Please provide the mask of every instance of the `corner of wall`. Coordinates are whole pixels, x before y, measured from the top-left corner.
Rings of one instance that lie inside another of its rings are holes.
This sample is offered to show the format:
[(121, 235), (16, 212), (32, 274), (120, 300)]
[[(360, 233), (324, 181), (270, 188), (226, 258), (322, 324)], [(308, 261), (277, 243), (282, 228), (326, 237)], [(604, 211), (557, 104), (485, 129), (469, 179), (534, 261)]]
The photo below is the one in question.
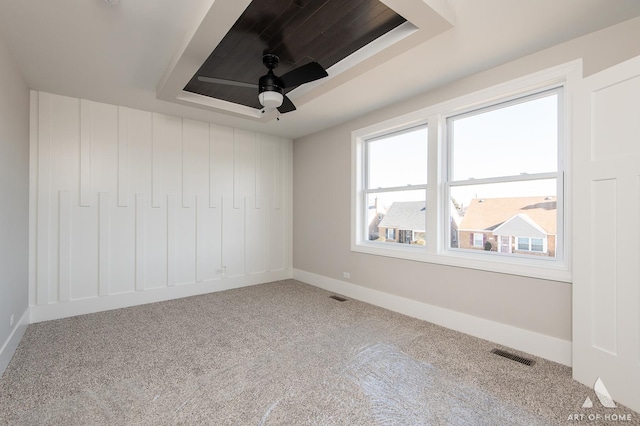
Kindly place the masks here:
[(19, 320), (15, 324), (8, 338), (0, 347), (0, 378), (8, 366), (20, 342), (26, 331), (29, 321), (29, 307), (22, 314)]

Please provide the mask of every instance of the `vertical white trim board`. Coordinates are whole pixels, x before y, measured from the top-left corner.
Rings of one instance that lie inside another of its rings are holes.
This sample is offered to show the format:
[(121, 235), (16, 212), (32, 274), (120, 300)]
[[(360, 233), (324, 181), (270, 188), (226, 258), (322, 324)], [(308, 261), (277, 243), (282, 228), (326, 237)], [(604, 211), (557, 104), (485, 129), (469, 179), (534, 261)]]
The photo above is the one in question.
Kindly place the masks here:
[(393, 311), (483, 339), (556, 362), (571, 367), (572, 353), (572, 343), (568, 341), (466, 314), (402, 297), (339, 280), (296, 269), (293, 269), (293, 278), (302, 282), (339, 294)]
[(1, 378), (14, 354), (20, 342), (26, 331), (29, 321), (29, 307), (23, 313), (19, 320), (14, 325), (14, 329), (7, 339), (0, 348), (0, 376)]

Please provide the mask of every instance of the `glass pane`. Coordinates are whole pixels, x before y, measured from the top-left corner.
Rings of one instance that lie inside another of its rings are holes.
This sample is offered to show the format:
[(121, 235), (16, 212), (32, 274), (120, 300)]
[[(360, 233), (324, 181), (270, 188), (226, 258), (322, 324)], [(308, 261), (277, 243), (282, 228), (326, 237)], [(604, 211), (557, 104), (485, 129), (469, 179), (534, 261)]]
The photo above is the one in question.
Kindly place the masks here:
[(427, 126), (421, 126), (409, 130), (392, 134), (385, 137), (375, 139), (367, 142), (368, 180), (368, 188), (372, 189), (396, 187), (423, 184), (427, 184)]
[(517, 239), (518, 243), (518, 250), (529, 250), (529, 240), (530, 239), (521, 237)]
[(542, 238), (532, 238), (531, 241), (531, 250), (537, 252), (542, 252), (544, 248), (544, 243)]
[(406, 190), (371, 194), (367, 194), (367, 230), (368, 240), (402, 244), (425, 245), (426, 213), (426, 190)]
[(449, 126), (452, 148), (452, 169), (450, 174), (452, 181), (549, 172), (557, 172), (558, 120), (558, 95), (554, 93), (548, 96), (527, 101), (473, 115), (450, 119)]
[[(498, 253), (515, 255), (532, 254), (539, 256), (556, 257), (557, 215), (556, 179), (542, 180), (481, 185), (469, 185), (451, 188), (450, 247), (473, 250), (483, 250)], [(478, 245), (479, 235), (483, 236), (484, 244)]]

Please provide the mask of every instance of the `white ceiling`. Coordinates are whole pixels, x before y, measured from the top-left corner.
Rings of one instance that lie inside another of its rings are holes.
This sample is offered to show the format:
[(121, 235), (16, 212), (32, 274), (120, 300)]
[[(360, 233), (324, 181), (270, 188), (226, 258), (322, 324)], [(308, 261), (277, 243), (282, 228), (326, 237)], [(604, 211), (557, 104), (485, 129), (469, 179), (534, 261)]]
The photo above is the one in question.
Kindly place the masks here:
[[(291, 95), (299, 110), (282, 116), (281, 120), (250, 117), (240, 113), (177, 99), (180, 94), (174, 89), (191, 77), (187, 71), (198, 67), (243, 10), (250, 0), (121, 0), (113, 6), (101, 0), (1, 0), (0, 5), (0, 34), (6, 42), (28, 85), (33, 89), (219, 123), (294, 138), (315, 132), (454, 80), (501, 64), (576, 37), (640, 15), (640, 0), (423, 0), (382, 0), (419, 27), (419, 34), (385, 50), (340, 76), (330, 70), (331, 79)], [(433, 22), (435, 9), (447, 24), (434, 33), (426, 23)], [(402, 9), (408, 4), (412, 5), (410, 13)]]

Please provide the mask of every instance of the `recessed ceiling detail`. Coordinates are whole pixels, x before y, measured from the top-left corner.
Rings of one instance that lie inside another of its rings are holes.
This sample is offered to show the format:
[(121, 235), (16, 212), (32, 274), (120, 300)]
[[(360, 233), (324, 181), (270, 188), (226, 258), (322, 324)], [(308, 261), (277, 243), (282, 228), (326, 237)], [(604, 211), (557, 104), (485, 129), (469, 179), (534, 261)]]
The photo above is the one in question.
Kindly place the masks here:
[[(276, 110), (266, 111), (260, 108), (255, 84), (266, 71), (262, 63), (264, 51), (278, 55), (280, 64), (274, 72), (278, 77), (302, 65), (316, 61), (329, 73), (327, 77), (293, 88), (285, 94), (297, 108), (295, 116), (299, 117), (313, 110), (321, 97), (354, 80), (364, 81), (373, 70), (394, 58), (452, 28), (455, 23), (455, 17), (449, 0), (202, 0), (203, 14), (193, 31), (187, 34), (183, 44), (174, 57), (157, 87), (156, 94), (158, 99), (204, 109), (240, 118), (247, 118), (265, 123), (277, 117)], [(245, 87), (205, 84), (198, 80), (199, 77), (210, 77), (209, 81), (230, 80), (251, 83)]]
[(391, 30), (406, 22), (403, 17), (378, 0), (253, 0), (184, 88), (185, 91), (255, 108), (262, 109), (256, 91), (251, 88), (229, 86), (198, 81), (197, 75), (256, 84), (265, 71), (262, 61), (262, 54), (267, 53), (278, 55), (280, 62), (275, 74), (279, 75), (316, 60), (324, 67), (329, 68)]

